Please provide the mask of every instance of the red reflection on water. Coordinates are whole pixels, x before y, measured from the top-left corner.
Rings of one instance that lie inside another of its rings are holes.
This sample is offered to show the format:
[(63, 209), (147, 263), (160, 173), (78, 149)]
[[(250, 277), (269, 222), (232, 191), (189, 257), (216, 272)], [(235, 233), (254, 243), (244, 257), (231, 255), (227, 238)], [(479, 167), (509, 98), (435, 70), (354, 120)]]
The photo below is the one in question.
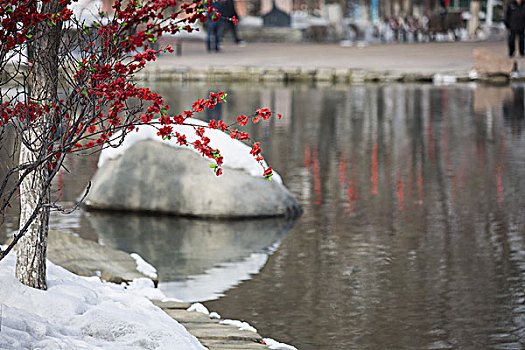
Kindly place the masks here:
[(305, 167), (309, 168), (311, 165), (311, 154), (310, 145), (307, 144), (305, 148), (304, 163)]
[[(347, 195), (350, 201), (349, 204), (349, 212), (352, 213), (354, 212), (356, 202), (359, 198), (358, 193), (359, 193), (358, 188), (358, 175), (357, 162), (352, 161), (352, 164), (350, 176), (348, 183)], [(353, 161), (354, 157), (352, 157)]]
[(378, 157), (377, 159), (378, 151), (378, 147), (377, 142), (374, 142), (372, 150), (371, 161), (371, 180), (372, 186), (371, 190), (372, 194), (378, 194)]
[(503, 202), (503, 196), (504, 190), (502, 177), (503, 173), (503, 169), (502, 164), (498, 165), (495, 174), (496, 181), (497, 195), (497, 202), (499, 203)]
[(344, 185), (344, 184), (346, 181), (346, 164), (345, 153), (343, 152), (342, 151), (340, 156), (339, 163), (339, 176), (338, 180)]
[(355, 211), (355, 202), (357, 201), (358, 197), (357, 177), (356, 164), (352, 161), (351, 171), (347, 182), (346, 156), (344, 152), (342, 152), (339, 161), (339, 181), (341, 184), (341, 189), (347, 194), (345, 195), (346, 207), (349, 214), (353, 214)]
[(404, 188), (405, 186), (403, 182), (402, 176), (398, 171), (397, 177), (396, 190), (398, 201), (398, 210), (403, 212), (404, 208)]

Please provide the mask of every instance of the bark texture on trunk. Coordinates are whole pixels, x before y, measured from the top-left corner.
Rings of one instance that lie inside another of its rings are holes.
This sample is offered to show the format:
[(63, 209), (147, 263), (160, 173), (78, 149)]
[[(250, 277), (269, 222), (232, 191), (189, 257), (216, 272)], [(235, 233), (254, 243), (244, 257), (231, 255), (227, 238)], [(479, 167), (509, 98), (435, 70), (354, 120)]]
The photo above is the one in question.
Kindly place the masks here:
[[(15, 275), (21, 282), (31, 287), (41, 289), (46, 289), (46, 262), (47, 242), (49, 211), (49, 207), (44, 207), (39, 210), (24, 237), (22, 237), (17, 246), (17, 257)], [(47, 204), (50, 202), (50, 193), (49, 189), (44, 189), (42, 185), (47, 181), (47, 169), (40, 168), (35, 171), (25, 178), (20, 187), (21, 212), (20, 217), (20, 226), (22, 228), (37, 208), (39, 202)], [(35, 154), (22, 144), (20, 154), (20, 161), (29, 162), (34, 161)]]
[[(50, 196), (50, 181), (47, 167), (45, 163), (36, 167), (23, 181), (20, 187), (20, 197), (21, 211), (19, 227), (23, 227), (31, 218), (36, 209), (37, 213), (24, 236), (17, 245), (17, 259), (15, 273), (16, 277), (23, 283), (31, 287), (42, 289), (46, 289), (46, 259)], [(37, 26), (34, 35), (34, 42), (30, 43), (34, 60), (30, 96), (31, 102), (42, 105), (57, 101), (58, 71), (58, 54), (62, 32), (62, 22), (54, 24), (43, 22)], [(21, 147), (19, 159), (19, 164), (33, 164), (45, 157), (50, 136), (51, 121), (49, 116), (43, 116), (28, 124), (22, 136), (23, 141)], [(59, 4), (57, 0), (42, 5), (41, 11), (51, 13), (61, 11), (64, 5)]]

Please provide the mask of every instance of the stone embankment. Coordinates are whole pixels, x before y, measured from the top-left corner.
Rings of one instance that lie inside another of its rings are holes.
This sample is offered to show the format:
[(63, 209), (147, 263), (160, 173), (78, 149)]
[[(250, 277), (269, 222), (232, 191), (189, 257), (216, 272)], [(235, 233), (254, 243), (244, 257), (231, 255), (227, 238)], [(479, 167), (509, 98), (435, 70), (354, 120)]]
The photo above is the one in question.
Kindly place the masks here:
[(519, 57), (510, 59), (506, 57), (506, 44), (504, 40), (494, 41), (414, 43), (410, 44), (359, 45), (348, 47), (331, 44), (249, 43), (245, 48), (225, 42), (220, 54), (206, 54), (203, 43), (193, 42), (182, 42), (182, 56), (163, 55), (137, 75), (137, 79), (152, 81), (196, 81), (209, 83), (224, 82), (272, 83), (288, 83), (301, 82), (325, 85), (336, 84), (379, 83), (402, 82), (406, 83), (421, 82), (451, 83), (472, 81), (494, 83), (506, 83), (523, 80), (525, 75), (512, 73), (515, 63), (519, 71), (525, 67), (525, 59)]
[(322, 85), (376, 83), (459, 83), (463, 82), (500, 83), (504, 83), (525, 81), (525, 74), (480, 74), (469, 72), (410, 72), (365, 70), (346, 68), (318, 68), (284, 67), (255, 67), (237, 66), (225, 67), (221, 66), (197, 67), (175, 67), (158, 65), (144, 69), (136, 74), (135, 79), (139, 81), (164, 82), (201, 82), (214, 83), (218, 82), (241, 83), (313, 83)]
[[(74, 273), (85, 276), (92, 276), (97, 275), (106, 281), (116, 283), (129, 282), (136, 278), (149, 277), (137, 271), (137, 263), (128, 253), (116, 250), (82, 238), (67, 232), (50, 230), (48, 240), (48, 259)], [(182, 302), (151, 300), (155, 305), (159, 307), (171, 317), (180, 323), (205, 346), (212, 350), (261, 350), (270, 348), (262, 343), (263, 338), (255, 332), (243, 330), (231, 325), (221, 324), (219, 320), (202, 313), (187, 310), (191, 304)], [(152, 280), (157, 284), (157, 279)]]
[[(393, 71), (370, 71), (339, 68), (312, 68), (290, 67), (254, 67), (238, 66), (224, 67), (220, 66), (198, 67), (182, 67), (160, 66), (151, 66), (139, 72), (135, 76), (137, 80), (149, 81), (204, 82), (225, 82), (278, 83), (296, 83), (347, 84), (373, 82), (433, 82), (434, 73), (401, 73)], [(457, 77), (464, 81), (470, 81), (468, 75)]]

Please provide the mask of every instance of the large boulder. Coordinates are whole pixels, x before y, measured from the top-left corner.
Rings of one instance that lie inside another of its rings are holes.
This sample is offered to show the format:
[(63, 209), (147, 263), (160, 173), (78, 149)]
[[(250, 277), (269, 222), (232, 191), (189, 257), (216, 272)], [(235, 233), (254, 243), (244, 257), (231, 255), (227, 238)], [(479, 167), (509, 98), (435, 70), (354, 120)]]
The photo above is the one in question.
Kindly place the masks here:
[(501, 75), (508, 76), (515, 69), (516, 61), (494, 53), (488, 50), (484, 49), (475, 49), (474, 52), (474, 69), (478, 74), (491, 76), (494, 75)]
[(301, 212), (300, 206), (286, 188), (278, 181), (267, 181), (261, 176), (254, 176), (241, 169), (223, 167), (224, 174), (217, 177), (209, 167), (209, 161), (190, 149), (172, 147), (159, 141), (146, 140), (135, 143), (115, 158), (105, 158), (92, 181), (92, 185), (86, 200), (86, 207), (93, 209), (150, 212), (188, 216), (232, 218), (282, 216), (293, 217)]

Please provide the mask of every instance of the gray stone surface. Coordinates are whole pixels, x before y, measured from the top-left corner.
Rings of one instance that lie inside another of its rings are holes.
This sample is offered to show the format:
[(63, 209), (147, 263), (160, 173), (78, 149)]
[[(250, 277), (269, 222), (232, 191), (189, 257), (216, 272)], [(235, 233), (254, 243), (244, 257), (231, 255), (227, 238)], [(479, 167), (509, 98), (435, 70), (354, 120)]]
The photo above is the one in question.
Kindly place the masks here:
[(191, 305), (190, 303), (185, 302), (169, 301), (165, 302), (158, 300), (151, 300), (153, 304), (163, 309), (177, 309), (184, 310), (188, 309)]
[(268, 346), (261, 344), (262, 338), (259, 334), (252, 332), (239, 330), (236, 326), (220, 324), (218, 320), (210, 318), (208, 315), (196, 312), (189, 312), (180, 308), (186, 303), (174, 302), (162, 302), (154, 299), (152, 302), (163, 309), (168, 315), (180, 323), (205, 346), (211, 350), (259, 350), (268, 349)]
[[(116, 283), (129, 282), (136, 278), (144, 277), (149, 278), (136, 270), (137, 265), (135, 260), (127, 253), (103, 246), (96, 243), (73, 235), (67, 232), (49, 230), (48, 241), (48, 259), (54, 263), (63, 267), (76, 274), (84, 276), (91, 276), (100, 275), (101, 278), (107, 281)], [(159, 281), (154, 280), (155, 284)]]
[(298, 215), (301, 211), (299, 204), (284, 186), (274, 181), (268, 181), (261, 177), (255, 177), (239, 170), (224, 168), (224, 175), (218, 177), (207, 167), (210, 163), (191, 150), (176, 148), (154, 141), (142, 141), (132, 146), (119, 158), (105, 162), (95, 175), (86, 202), (87, 207), (93, 209), (152, 212), (201, 217), (260, 217), (283, 216), (292, 217)]
[(179, 322), (183, 324), (192, 323), (207, 323), (211, 324), (220, 322), (216, 319), (212, 319), (207, 315), (202, 313), (196, 312), (189, 312), (185, 310), (171, 309), (164, 309), (165, 312), (171, 317), (175, 319)]
[(253, 332), (247, 331), (242, 331), (235, 327), (231, 326), (212, 323), (205, 324), (199, 323), (188, 323), (183, 325), (189, 332), (200, 340), (202, 339), (221, 340), (237, 340), (255, 342), (260, 342), (263, 338), (258, 334)]
[(264, 350), (269, 348), (265, 345), (254, 342), (246, 341), (231, 341), (219, 340), (201, 339), (201, 343), (205, 346), (210, 350), (216, 350), (214, 349), (221, 350)]

